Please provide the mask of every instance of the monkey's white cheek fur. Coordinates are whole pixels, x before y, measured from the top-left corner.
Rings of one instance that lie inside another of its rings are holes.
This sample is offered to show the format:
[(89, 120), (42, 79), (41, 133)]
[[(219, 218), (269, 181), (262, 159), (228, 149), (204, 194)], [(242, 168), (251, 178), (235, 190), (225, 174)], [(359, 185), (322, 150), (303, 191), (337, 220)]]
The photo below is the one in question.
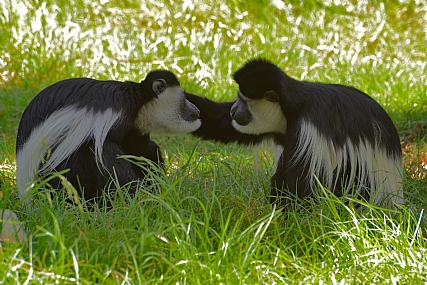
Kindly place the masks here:
[(278, 103), (270, 102), (266, 100), (259, 100), (257, 101), (252, 101), (248, 103), (249, 109), (253, 119), (250, 123), (245, 126), (239, 125), (234, 119), (232, 122), (233, 127), (238, 131), (248, 134), (253, 134), (255, 135), (269, 133), (280, 133), (285, 134), (287, 125), (286, 122), (286, 117), (284, 116), (280, 106)]
[(179, 87), (173, 87), (166, 90), (156, 98), (140, 108), (135, 123), (136, 127), (143, 133), (164, 134), (170, 135), (179, 134), (184, 134), (192, 132), (198, 129), (201, 125), (201, 120), (197, 119), (192, 121), (188, 121), (182, 118), (181, 109), (185, 100), (185, 96), (183, 90)]

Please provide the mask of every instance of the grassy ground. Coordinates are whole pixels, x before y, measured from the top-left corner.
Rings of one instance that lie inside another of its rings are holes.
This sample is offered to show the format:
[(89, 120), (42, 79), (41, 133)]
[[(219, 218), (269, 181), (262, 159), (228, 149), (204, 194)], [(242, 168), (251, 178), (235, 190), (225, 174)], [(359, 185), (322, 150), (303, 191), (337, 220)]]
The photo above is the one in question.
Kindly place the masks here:
[[(0, 256), (0, 283), (5, 284), (77, 283), (82, 284), (312, 284), (421, 284), (427, 282), (427, 250), (425, 210), (427, 206), (427, 86), (426, 49), (427, 1), (309, 1), (286, 4), (281, 1), (201, 1), (197, 4), (187, 1), (64, 1), (16, 1), (0, 0), (0, 128), (0, 180), (1, 206), (16, 210), (30, 234), (30, 242), (23, 244), (4, 243)], [(84, 76), (102, 79), (141, 80), (150, 69), (165, 68), (176, 73), (187, 90), (217, 100), (233, 100), (237, 88), (230, 77), (232, 73), (252, 57), (265, 57), (279, 65), (291, 76), (300, 79), (353, 85), (377, 99), (392, 117), (401, 136), (406, 168), (405, 189), (412, 212), (405, 208), (391, 215), (371, 206), (357, 212), (326, 191), (319, 193), (320, 201), (316, 205), (295, 203), (294, 209), (286, 213), (275, 212), (268, 204), (269, 178), (272, 174), (272, 160), (268, 145), (257, 152), (259, 163), (255, 166), (254, 152), (251, 148), (200, 141), (190, 136), (154, 137), (164, 150), (168, 166), (167, 176), (158, 179), (159, 187), (150, 192), (141, 189), (141, 195), (126, 203), (121, 199), (114, 201), (114, 210), (89, 212), (67, 205), (60, 194), (51, 200), (44, 190), (35, 196), (38, 210), (24, 211), (16, 197), (14, 141), (20, 116), (28, 103), (42, 88), (64, 78)]]

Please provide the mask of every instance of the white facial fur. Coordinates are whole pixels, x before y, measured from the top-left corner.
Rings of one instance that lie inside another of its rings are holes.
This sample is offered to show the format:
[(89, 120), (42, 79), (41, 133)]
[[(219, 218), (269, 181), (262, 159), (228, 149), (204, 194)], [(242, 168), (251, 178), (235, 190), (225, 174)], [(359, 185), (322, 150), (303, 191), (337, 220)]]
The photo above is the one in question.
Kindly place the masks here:
[(185, 103), (190, 104), (189, 102), (186, 102), (184, 91), (178, 86), (165, 88), (164, 92), (159, 94), (158, 98), (152, 100), (140, 108), (135, 124), (138, 129), (143, 133), (164, 134), (170, 135), (179, 134), (184, 134), (192, 132), (198, 129), (201, 125), (201, 120), (199, 119), (192, 121), (187, 121), (182, 118), (181, 110)]
[(286, 133), (287, 124), (286, 117), (284, 116), (279, 102), (271, 102), (264, 99), (260, 99), (254, 100), (246, 97), (240, 93), (239, 95), (239, 99), (245, 101), (249, 110), (253, 117), (251, 122), (245, 126), (240, 126), (234, 119), (232, 122), (233, 127), (238, 131), (244, 133), (258, 135), (256, 134), (273, 133)]

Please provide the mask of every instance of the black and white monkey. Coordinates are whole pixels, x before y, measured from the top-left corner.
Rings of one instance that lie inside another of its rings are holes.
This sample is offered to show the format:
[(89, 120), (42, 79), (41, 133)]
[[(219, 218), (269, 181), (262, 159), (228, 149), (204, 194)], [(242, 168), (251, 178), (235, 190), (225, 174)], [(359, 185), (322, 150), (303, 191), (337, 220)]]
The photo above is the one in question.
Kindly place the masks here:
[(219, 141), (224, 143), (235, 142), (243, 144), (256, 144), (266, 139), (272, 139), (275, 146), (275, 173), (271, 180), (271, 203), (285, 206), (288, 193), (304, 198), (312, 196), (314, 187), (318, 186), (316, 178), (338, 196), (352, 191), (368, 201), (391, 208), (396, 204), (403, 204), (401, 179), (402, 171), (402, 156), (401, 147), (397, 131), (391, 119), (381, 106), (366, 94), (352, 87), (335, 84), (328, 84), (299, 81), (288, 76), (278, 67), (265, 59), (255, 59), (247, 63), (233, 75), (239, 86), (237, 101), (217, 103), (207, 99), (188, 94), (187, 99), (199, 108), (202, 126), (192, 134), (202, 138)]
[[(19, 194), (28, 201), (28, 192), (37, 177), (45, 177), (51, 173), (69, 169), (64, 175), (80, 194), (82, 189), (87, 200), (100, 196), (111, 177), (117, 177), (120, 185), (140, 179), (144, 179), (147, 174), (139, 167), (126, 160), (118, 158), (122, 155), (131, 155), (144, 157), (161, 167), (164, 162), (158, 145), (150, 139), (150, 133), (159, 134), (185, 134), (196, 130), (201, 124), (199, 117), (199, 110), (187, 100), (178, 80), (171, 72), (160, 70), (150, 72), (141, 83), (132, 82), (102, 81), (86, 78), (77, 78), (60, 81), (41, 91), (30, 103), (22, 115), (18, 131), (16, 151), (17, 155), (17, 179)], [(58, 186), (58, 179), (51, 184)], [(130, 193), (134, 192), (135, 188), (130, 188)]]

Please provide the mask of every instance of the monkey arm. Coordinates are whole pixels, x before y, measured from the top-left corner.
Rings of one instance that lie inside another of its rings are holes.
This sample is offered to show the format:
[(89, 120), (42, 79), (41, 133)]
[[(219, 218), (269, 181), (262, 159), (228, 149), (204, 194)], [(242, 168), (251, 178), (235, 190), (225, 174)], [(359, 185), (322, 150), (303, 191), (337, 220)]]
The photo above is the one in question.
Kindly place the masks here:
[[(152, 169), (150, 165), (146, 165), (147, 169), (151, 169), (154, 174), (158, 175), (162, 174), (158, 171), (165, 169), (165, 164), (160, 147), (156, 143), (150, 139), (149, 135), (142, 135), (138, 134), (136, 130), (134, 130), (125, 135), (120, 145), (123, 149), (126, 155), (131, 155), (139, 157), (143, 157), (152, 162), (156, 167), (155, 169)], [(144, 179), (148, 175), (148, 171), (145, 169), (133, 164), (132, 167), (134, 171), (139, 178)]]
[(194, 135), (204, 140), (212, 140), (224, 143), (236, 142), (240, 144), (256, 144), (261, 142), (264, 136), (260, 135), (245, 134), (237, 131), (232, 125), (232, 119), (230, 115), (230, 110), (234, 103), (235, 102), (215, 102), (203, 97), (192, 94), (186, 93), (186, 98), (200, 110), (201, 127), (192, 133)]

